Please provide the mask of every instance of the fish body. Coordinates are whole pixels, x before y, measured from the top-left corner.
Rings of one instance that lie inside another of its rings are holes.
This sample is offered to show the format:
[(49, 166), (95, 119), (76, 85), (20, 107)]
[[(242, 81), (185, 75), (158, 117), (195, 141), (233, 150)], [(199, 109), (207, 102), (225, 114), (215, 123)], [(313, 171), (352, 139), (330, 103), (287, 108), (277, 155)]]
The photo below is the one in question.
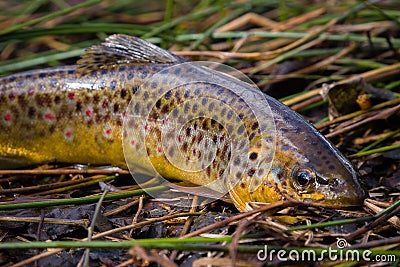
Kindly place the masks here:
[(289, 198), (319, 201), (340, 206), (357, 205), (362, 201), (364, 194), (356, 178), (356, 173), (349, 162), (317, 131), (296, 113), (276, 100), (259, 92), (247, 83), (190, 62), (140, 39), (124, 35), (113, 35), (102, 44), (89, 48), (76, 65), (25, 72), (0, 78), (0, 168), (11, 168), (53, 160), (61, 162), (116, 166), (147, 175), (158, 174), (167, 179), (177, 179), (208, 187), (216, 191), (228, 191), (239, 210), (246, 210), (248, 202), (270, 202)]

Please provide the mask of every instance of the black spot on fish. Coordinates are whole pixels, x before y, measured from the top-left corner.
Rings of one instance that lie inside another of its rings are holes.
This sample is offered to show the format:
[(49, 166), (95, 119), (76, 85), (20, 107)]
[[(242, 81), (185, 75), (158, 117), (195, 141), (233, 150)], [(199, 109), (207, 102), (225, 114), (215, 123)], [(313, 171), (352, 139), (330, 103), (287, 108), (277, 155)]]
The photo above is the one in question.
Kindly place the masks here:
[(206, 105), (206, 104), (208, 100), (207, 98), (202, 98), (202, 104), (203, 106)]
[(111, 90), (115, 90), (116, 86), (117, 86), (117, 82), (114, 80), (110, 82), (110, 86)]
[(126, 89), (122, 89), (120, 93), (121, 98), (124, 99), (127, 95), (127, 90)]
[(250, 153), (249, 158), (251, 160), (256, 160), (258, 156), (259, 155), (255, 152), (251, 152), (253, 153)]
[(213, 111), (214, 107), (214, 103), (213, 102), (209, 104), (208, 111), (211, 112)]
[(207, 119), (206, 121), (205, 119), (202, 124), (202, 128), (205, 130), (207, 130), (209, 128), (208, 123)]
[(82, 110), (82, 105), (81, 101), (77, 101), (76, 106), (76, 111), (81, 112)]
[(217, 124), (217, 120), (213, 119), (211, 119), (211, 126), (213, 127)]
[(44, 72), (40, 73), (39, 73), (38, 77), (39, 75), (39, 78), (43, 78), (46, 77), (46, 73)]
[(138, 115), (140, 111), (140, 104), (138, 103), (136, 103), (134, 107), (134, 111), (136, 115)]
[(233, 111), (229, 110), (227, 114), (227, 118), (230, 120), (231, 119), (233, 115)]
[(172, 95), (172, 91), (170, 90), (166, 92), (165, 95), (165, 99), (168, 100), (170, 99)]
[(198, 105), (195, 103), (192, 108), (192, 112), (195, 113), (196, 113), (198, 109)]
[(256, 120), (256, 122), (254, 122), (251, 128), (252, 130), (256, 130), (259, 126), (259, 124)]
[(143, 93), (143, 100), (147, 100), (149, 98), (149, 94), (147, 91)]
[(170, 106), (168, 105), (163, 105), (161, 109), (161, 112), (164, 114), (168, 113), (169, 111)]
[(161, 105), (161, 99), (159, 99), (157, 100), (155, 105), (157, 109), (160, 109)]
[(28, 117), (31, 119), (33, 119), (36, 113), (36, 109), (33, 107), (29, 107), (28, 110)]
[(56, 126), (55, 125), (51, 125), (49, 128), (49, 133), (52, 134), (55, 132)]
[(116, 113), (119, 111), (120, 107), (121, 106), (117, 103), (115, 103), (113, 109), (115, 114)]
[(54, 102), (56, 105), (60, 104), (61, 100), (61, 99), (59, 95), (56, 95), (54, 99)]
[(14, 76), (10, 76), (9, 78), (9, 82), (11, 82), (15, 81), (16, 77)]
[(126, 67), (125, 66), (121, 66), (119, 69), (120, 73), (121, 72), (125, 71)]
[(182, 150), (185, 152), (187, 152), (188, 148), (188, 143), (186, 142), (185, 141), (182, 145)]
[(208, 166), (206, 169), (206, 175), (209, 176), (211, 175), (211, 166)]
[(100, 101), (100, 96), (97, 94), (96, 93), (93, 97), (93, 103), (97, 105)]
[(174, 74), (179, 75), (181, 73), (181, 69), (179, 68), (175, 68), (174, 73)]
[(245, 127), (246, 126), (243, 125), (239, 126), (239, 127), (237, 131), (238, 134), (240, 135), (244, 132), (245, 128)]
[(11, 100), (15, 99), (16, 95), (16, 93), (14, 92), (10, 92), (9, 95), (9, 99)]
[(254, 132), (249, 135), (249, 140), (251, 140), (255, 137), (255, 133)]
[(189, 112), (190, 108), (190, 103), (186, 102), (184, 108), (184, 112), (187, 113)]
[(184, 94), (184, 98), (188, 98), (190, 95), (190, 91), (188, 90), (186, 90)]
[(196, 96), (200, 94), (200, 89), (196, 89), (194, 93)]
[(122, 117), (118, 117), (116, 120), (116, 124), (119, 126), (123, 126), (123, 122), (121, 118)]
[(251, 168), (248, 172), (248, 176), (252, 177), (254, 174), (256, 170), (253, 168)]
[(197, 139), (198, 139), (198, 143), (199, 143), (203, 140), (204, 136), (203, 132), (201, 130), (198, 134)]
[(139, 92), (140, 88), (139, 86), (134, 86), (132, 90), (133, 94), (137, 94), (135, 93)]
[(127, 79), (130, 80), (134, 77), (134, 73), (131, 71), (130, 71), (127, 76)]
[(186, 135), (188, 138), (191, 134), (191, 128), (189, 127), (187, 128), (186, 129)]

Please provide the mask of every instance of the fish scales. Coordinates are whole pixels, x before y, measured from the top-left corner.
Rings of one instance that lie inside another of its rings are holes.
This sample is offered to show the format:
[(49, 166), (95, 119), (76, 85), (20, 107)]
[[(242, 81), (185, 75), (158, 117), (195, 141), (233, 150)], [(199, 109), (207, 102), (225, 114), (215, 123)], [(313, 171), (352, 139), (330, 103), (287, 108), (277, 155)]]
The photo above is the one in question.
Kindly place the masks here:
[[(239, 210), (247, 210), (249, 202), (271, 202), (281, 199), (294, 199), (313, 200), (340, 206), (355, 205), (362, 201), (364, 194), (356, 178), (356, 173), (349, 162), (317, 131), (297, 114), (271, 97), (256, 93), (251, 85), (198, 66), (140, 39), (124, 35), (113, 35), (102, 44), (89, 48), (76, 65), (24, 72), (0, 78), (0, 168), (12, 168), (54, 160), (61, 162), (100, 165), (113, 165), (127, 169), (127, 156), (135, 172), (154, 175), (154, 171), (168, 179), (177, 179), (205, 186), (217, 181), (211, 188), (217, 191), (227, 189)], [(254, 110), (262, 109), (262, 103), (267, 103), (272, 116), (261, 118)], [(161, 74), (165, 77), (187, 77), (190, 81), (182, 86), (177, 79), (151, 79)]]

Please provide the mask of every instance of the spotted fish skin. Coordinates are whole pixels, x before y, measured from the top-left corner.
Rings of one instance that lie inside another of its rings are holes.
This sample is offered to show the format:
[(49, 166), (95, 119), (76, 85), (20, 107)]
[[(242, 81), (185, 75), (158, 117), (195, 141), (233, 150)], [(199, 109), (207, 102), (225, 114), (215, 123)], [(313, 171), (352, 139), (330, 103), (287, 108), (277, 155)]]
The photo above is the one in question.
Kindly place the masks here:
[[(203, 69), (140, 39), (123, 35), (113, 35), (102, 44), (88, 49), (77, 65), (25, 72), (0, 78), (0, 168), (10, 168), (56, 160), (61, 162), (100, 165), (113, 165), (127, 169), (127, 164), (137, 172), (152, 175), (156, 172), (166, 178), (182, 180), (201, 185), (208, 185), (214, 190), (228, 189), (235, 204), (242, 211), (248, 209), (248, 202), (271, 202), (281, 199), (292, 199), (315, 200), (339, 206), (357, 205), (362, 201), (364, 194), (356, 179), (356, 174), (351, 165), (325, 138), (293, 111), (271, 97), (254, 93), (254, 88), (243, 82)], [(168, 76), (192, 77), (196, 80), (216, 81), (211, 83), (194, 83), (187, 87), (161, 82), (146, 84), (149, 79), (163, 72)], [(269, 107), (272, 117), (256, 117), (247, 102), (262, 103), (260, 95)], [(240, 94), (246, 95), (248, 101), (244, 101)], [(210, 185), (214, 181), (220, 181), (215, 185)], [(182, 120), (180, 126), (175, 124)]]
[[(143, 80), (149, 75), (160, 70), (164, 65), (155, 65), (149, 66), (133, 65), (112, 69), (104, 70), (79, 77), (76, 66), (62, 67), (22, 73), (6, 77), (0, 79), (0, 112), (1, 116), (0, 131), (1, 168), (9, 168), (55, 160), (62, 162), (75, 162), (95, 164), (111, 164), (121, 167), (126, 167), (122, 147), (121, 137), (124, 112), (130, 100), (135, 94)], [(145, 93), (140, 93), (137, 97), (145, 97)]]

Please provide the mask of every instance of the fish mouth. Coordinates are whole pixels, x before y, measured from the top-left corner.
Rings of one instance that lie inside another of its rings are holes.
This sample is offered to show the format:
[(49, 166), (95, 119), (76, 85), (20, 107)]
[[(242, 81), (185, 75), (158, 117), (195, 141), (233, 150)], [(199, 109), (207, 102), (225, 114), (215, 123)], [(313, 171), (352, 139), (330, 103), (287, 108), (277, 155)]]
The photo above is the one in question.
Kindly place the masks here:
[(321, 187), (321, 191), (326, 197), (325, 203), (335, 206), (339, 207), (343, 207), (362, 206), (365, 198), (366, 197), (366, 193), (359, 183), (357, 179), (357, 174), (353, 169), (350, 175), (346, 179), (340, 178), (332, 178), (328, 179), (320, 176), (318, 176), (317, 180)]

